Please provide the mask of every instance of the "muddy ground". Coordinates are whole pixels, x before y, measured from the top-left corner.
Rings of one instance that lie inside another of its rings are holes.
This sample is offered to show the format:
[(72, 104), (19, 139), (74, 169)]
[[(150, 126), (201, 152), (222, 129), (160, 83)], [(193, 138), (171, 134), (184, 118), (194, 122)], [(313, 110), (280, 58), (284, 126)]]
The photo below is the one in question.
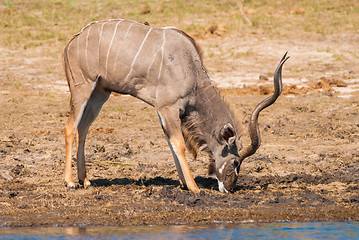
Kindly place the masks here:
[[(64, 184), (63, 175), (65, 152), (63, 128), (69, 111), (69, 94), (62, 70), (61, 55), (56, 49), (64, 46), (45, 46), (27, 50), (2, 48), (0, 52), (0, 101), (1, 107), (0, 138), (0, 226), (33, 226), (126, 225), (191, 224), (250, 221), (259, 222), (292, 221), (359, 221), (359, 99), (358, 88), (359, 78), (358, 37), (338, 36), (306, 40), (300, 39), (283, 40), (261, 39), (256, 35), (240, 38), (214, 38), (198, 40), (205, 52), (204, 58), (210, 74), (219, 86), (243, 86), (239, 89), (222, 89), (222, 93), (245, 125), (251, 111), (271, 90), (269, 81), (259, 79), (259, 75), (267, 76), (270, 80), (276, 65), (284, 52), (288, 50), (291, 57), (283, 68), (284, 93), (274, 105), (262, 112), (259, 120), (263, 144), (256, 154), (243, 161), (237, 186), (233, 194), (219, 193), (216, 180), (207, 176), (208, 159), (203, 153), (195, 160), (189, 158), (190, 168), (201, 191), (198, 195), (181, 189), (174, 163), (154, 109), (140, 101), (128, 96), (112, 95), (90, 130), (86, 146), (88, 175), (94, 186), (89, 189), (78, 188), (74, 191), (67, 191)], [(74, 157), (73, 173), (76, 177), (76, 163)], [(215, 45), (221, 44), (221, 52), (216, 51)]]

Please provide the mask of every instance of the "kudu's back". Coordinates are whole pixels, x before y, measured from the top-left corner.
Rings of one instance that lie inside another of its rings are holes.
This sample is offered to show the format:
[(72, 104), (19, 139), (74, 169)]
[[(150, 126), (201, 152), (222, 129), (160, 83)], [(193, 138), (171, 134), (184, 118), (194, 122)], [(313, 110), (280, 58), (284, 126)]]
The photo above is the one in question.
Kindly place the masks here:
[(154, 106), (159, 107), (173, 103), (189, 94), (195, 87), (200, 75), (205, 74), (199, 54), (191, 38), (179, 30), (168, 28), (157, 28), (126, 20), (110, 20), (99, 22), (94, 22), (88, 25), (70, 41), (65, 50), (64, 56), (65, 64), (70, 76), (68, 79), (71, 91), (75, 93), (78, 85), (91, 85), (100, 78), (103, 86), (111, 91), (126, 94), (130, 94)]

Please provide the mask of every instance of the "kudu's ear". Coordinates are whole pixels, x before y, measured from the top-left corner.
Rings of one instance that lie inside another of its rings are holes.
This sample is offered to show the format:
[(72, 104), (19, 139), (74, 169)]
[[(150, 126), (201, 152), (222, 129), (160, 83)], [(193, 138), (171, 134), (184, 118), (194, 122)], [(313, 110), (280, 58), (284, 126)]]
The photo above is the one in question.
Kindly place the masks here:
[(234, 145), (233, 144), (235, 140), (235, 132), (233, 126), (229, 123), (225, 125), (224, 126), (219, 134), (221, 134), (221, 138), (226, 141), (228, 146)]

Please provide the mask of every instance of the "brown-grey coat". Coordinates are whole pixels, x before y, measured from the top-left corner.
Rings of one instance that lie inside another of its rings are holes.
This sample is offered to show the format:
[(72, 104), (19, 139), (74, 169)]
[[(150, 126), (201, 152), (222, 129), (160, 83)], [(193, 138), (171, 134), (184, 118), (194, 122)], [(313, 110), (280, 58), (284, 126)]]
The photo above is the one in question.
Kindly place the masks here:
[(84, 146), (87, 133), (90, 126), (98, 114), (103, 104), (108, 98), (111, 92), (131, 95), (142, 100), (155, 108), (172, 152), (181, 181), (191, 191), (198, 192), (199, 190), (191, 175), (185, 155), (185, 143), (194, 154), (197, 149), (206, 150), (211, 158), (211, 173), (218, 179), (220, 191), (233, 191), (236, 182), (240, 164), (244, 158), (253, 153), (259, 146), (259, 134), (257, 123), (258, 114), (264, 108), (273, 103), (280, 93), (281, 87), (281, 68), (286, 59), (284, 56), (277, 69), (275, 79), (277, 83), (277, 92), (270, 103), (264, 103), (253, 112), (250, 131), (252, 145), (243, 149), (239, 140), (241, 134), (236, 121), (213, 85), (203, 65), (199, 50), (194, 40), (182, 31), (172, 28), (156, 28), (131, 21), (118, 19), (90, 23), (71, 39), (64, 51), (64, 66), (71, 94), (71, 106), (70, 115), (65, 128), (66, 151), (65, 178), (68, 187), (74, 187), (71, 170), (72, 143), (77, 129), (77, 152), (78, 174), (79, 180), (86, 188), (90, 183), (86, 176)]

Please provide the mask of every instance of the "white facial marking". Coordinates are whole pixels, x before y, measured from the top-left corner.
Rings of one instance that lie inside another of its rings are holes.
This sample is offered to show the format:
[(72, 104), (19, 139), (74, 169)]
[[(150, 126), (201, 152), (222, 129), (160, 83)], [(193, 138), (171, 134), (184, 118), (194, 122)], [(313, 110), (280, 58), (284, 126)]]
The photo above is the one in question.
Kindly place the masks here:
[(219, 170), (219, 172), (221, 175), (226, 165), (226, 161)]
[(224, 183), (218, 180), (218, 183), (219, 191), (223, 193), (227, 193), (229, 192), (225, 189), (224, 184)]

